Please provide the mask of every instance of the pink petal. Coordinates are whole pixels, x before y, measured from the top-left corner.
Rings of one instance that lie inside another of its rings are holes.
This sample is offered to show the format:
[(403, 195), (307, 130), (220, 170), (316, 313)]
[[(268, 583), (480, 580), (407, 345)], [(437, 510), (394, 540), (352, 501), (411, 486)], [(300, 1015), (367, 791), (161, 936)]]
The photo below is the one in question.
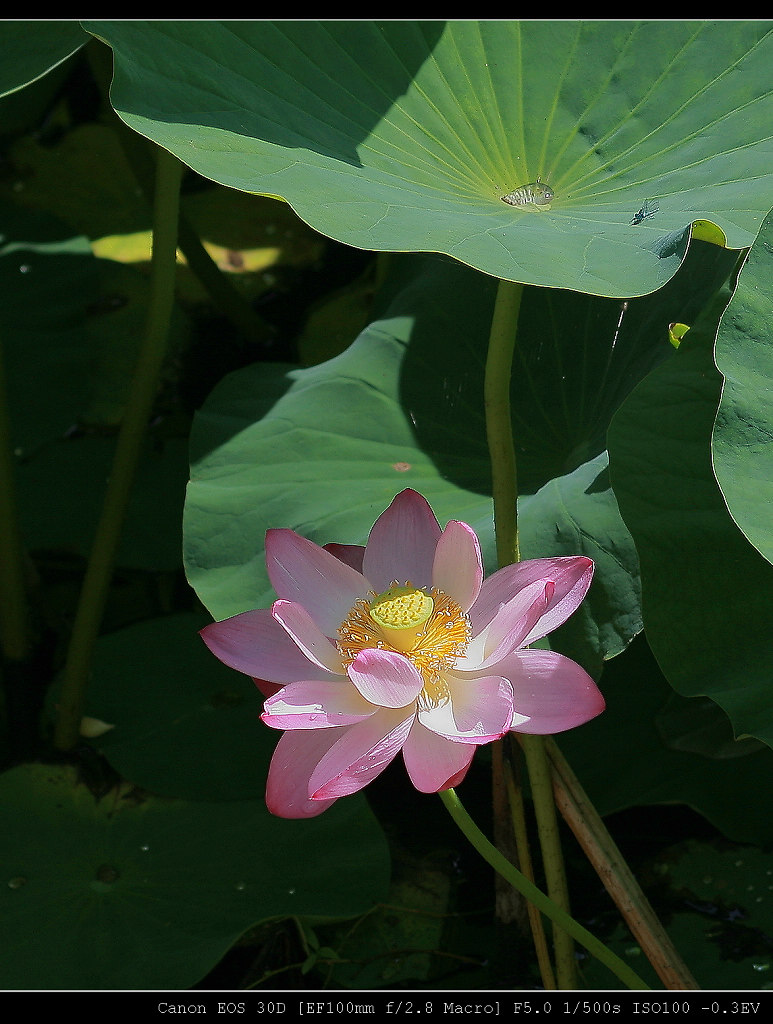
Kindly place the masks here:
[(274, 618), (280, 623), (309, 660), (322, 669), (340, 675), (344, 674), (343, 662), (339, 651), (319, 629), (307, 611), (299, 604), (279, 599), (273, 605), (271, 610)]
[(513, 731), (538, 734), (557, 733), (583, 724), (603, 711), (605, 707), (605, 701), (595, 682), (577, 663), (555, 652), (528, 649), (513, 652), (497, 664), (497, 670), (510, 679), (513, 687)]
[(402, 752), (407, 772), (415, 788), (424, 793), (434, 793), (457, 785), (464, 777), (475, 753), (475, 747), (470, 744), (452, 742), (422, 726), (417, 720), (413, 726), (402, 748)]
[(522, 646), (524, 640), (545, 613), (553, 596), (555, 587), (553, 583), (540, 580), (526, 586), (510, 601), (501, 607), (484, 631), (484, 660), (479, 664), (479, 669), (484, 669), (497, 664), (499, 660), (511, 651)]
[(268, 810), (273, 814), (285, 818), (307, 818), (317, 816), (334, 803), (334, 798), (326, 800), (313, 800), (308, 797), (309, 778), (316, 765), (341, 735), (337, 730), (312, 730), (306, 731), (286, 732), (281, 736), (273, 754), (269, 768), (266, 789), (266, 802)]
[(384, 592), (394, 580), (402, 584), (409, 580), (416, 587), (429, 587), (432, 583), (432, 571), (435, 551), (441, 532), (439, 525), (425, 498), (412, 489), (406, 489), (396, 496), (388, 508), (379, 516), (370, 532), (363, 561), (363, 573), (377, 593)]
[(258, 679), (279, 683), (284, 683), (308, 677), (311, 666), (310, 662), (279, 623), (274, 619), (269, 609), (260, 609), (241, 613), (227, 619), (209, 624), (200, 631), (203, 640), (213, 654), (230, 667)]
[(289, 529), (271, 529), (266, 534), (266, 560), (269, 577), (279, 598), (295, 602), (305, 607), (324, 634), (332, 637), (357, 600), (367, 595), (369, 588), (367, 582), (361, 574), (329, 552)]
[(328, 799), (348, 795), (362, 789), (386, 769), (402, 746), (414, 720), (413, 710), (406, 718), (404, 711), (381, 710), (369, 719), (345, 729), (342, 736), (323, 756), (312, 773), (309, 782), (309, 792), (313, 799)]
[(466, 613), (478, 597), (483, 579), (483, 568), (478, 537), (468, 524), (456, 521), (449, 521), (441, 535), (435, 551), (432, 578), (433, 585), (447, 594), (461, 606), (462, 611)]
[(364, 552), (364, 545), (353, 545), (334, 543), (324, 544), (323, 548), (357, 571), (362, 573), (362, 567)]
[(424, 681), (421, 674), (407, 657), (399, 653), (372, 648), (368, 648), (360, 652), (349, 667), (348, 674), (354, 685), (364, 698), (373, 704), (390, 708), (403, 708), (415, 702), (424, 685)]
[(499, 676), (492, 676), (469, 679), (455, 678), (448, 672), (445, 677), (450, 689), (450, 699), (435, 708), (418, 711), (418, 720), (428, 729), (455, 742), (478, 745), (490, 742), (504, 735), (510, 728), (513, 709), (513, 693), (509, 682)]
[(541, 638), (568, 619), (581, 603), (591, 583), (594, 567), (593, 561), (583, 556), (572, 556), (527, 560), (503, 567), (483, 582), (479, 598), (470, 610), (470, 617), (474, 635), (478, 634), (492, 619), (501, 605), (509, 601), (526, 586), (538, 580), (555, 583), (555, 590), (547, 611), (524, 639), (522, 644), (527, 645)]
[(266, 725), (279, 729), (304, 729), (327, 728), (350, 725), (370, 716), (378, 710), (374, 705), (365, 700), (347, 679), (334, 680), (306, 680), (288, 684), (275, 694), (265, 700), (261, 718)]

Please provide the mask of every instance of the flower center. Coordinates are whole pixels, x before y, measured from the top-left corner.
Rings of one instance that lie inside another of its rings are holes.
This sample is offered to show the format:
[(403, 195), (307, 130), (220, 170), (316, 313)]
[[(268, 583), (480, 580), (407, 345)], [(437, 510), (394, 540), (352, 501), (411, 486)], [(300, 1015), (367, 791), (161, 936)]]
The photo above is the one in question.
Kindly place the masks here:
[(370, 604), (369, 615), (393, 647), (404, 653), (409, 653), (413, 648), (423, 627), (434, 611), (434, 601), (426, 592), (407, 585), (399, 585), (395, 583), (384, 592), (376, 597)]
[(357, 601), (338, 630), (338, 647), (347, 666), (365, 649), (374, 648), (394, 651), (408, 657), (423, 676), (425, 684), (418, 702), (425, 707), (436, 706), (449, 697), (443, 674), (465, 650), (470, 640), (470, 623), (460, 606), (445, 593), (433, 587), (430, 591), (414, 587), (409, 581), (402, 585), (394, 581), (386, 591), (369, 599)]

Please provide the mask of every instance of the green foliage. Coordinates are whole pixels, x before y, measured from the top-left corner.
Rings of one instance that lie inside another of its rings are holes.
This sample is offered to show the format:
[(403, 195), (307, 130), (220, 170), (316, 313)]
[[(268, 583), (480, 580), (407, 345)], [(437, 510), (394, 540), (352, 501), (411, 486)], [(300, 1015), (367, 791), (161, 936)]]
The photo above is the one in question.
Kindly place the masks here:
[(266, 771), (277, 735), (260, 724), (261, 696), (250, 680), (231, 671), (213, 658), (196, 634), (210, 619), (202, 613), (180, 613), (152, 618), (100, 637), (94, 659), (94, 678), (89, 690), (86, 714), (112, 726), (95, 744), (120, 774), (153, 793), (184, 800), (244, 800), (262, 798)]
[[(481, 404), (485, 332), (493, 298), (490, 284), (467, 270), (442, 261), (430, 260), (414, 264), (384, 312), (344, 354), (317, 367), (287, 372), (286, 367), (250, 367), (222, 381), (196, 418), (192, 434), (193, 464), (184, 520), (185, 552), (189, 578), (215, 619), (271, 602), (262, 546), (266, 529), (282, 521), (319, 542), (364, 543), (375, 516), (402, 487), (413, 486), (426, 496), (441, 519), (462, 518), (479, 532), (490, 572), (495, 566), (489, 483)], [(526, 556), (584, 552), (599, 560), (600, 570), (589, 619), (583, 619), (586, 652), (604, 658), (618, 652), (638, 630), (636, 557), (605, 477), (605, 456), (592, 452), (589, 461), (541, 486), (538, 477), (524, 495), (521, 522), (522, 547)], [(526, 387), (518, 381), (518, 419), (525, 422), (539, 416), (540, 391), (551, 384), (533, 376)], [(552, 458), (554, 438), (532, 431), (524, 440), (527, 467)], [(550, 361), (538, 361), (532, 373), (553, 374)], [(571, 435), (564, 440), (567, 454), (580, 446)], [(465, 360), (448, 358), (458, 348), (465, 352)]]
[[(773, 36), (764, 22), (556, 22), (552, 21), (350, 22), (89, 22), (84, 26), (113, 48), (116, 67), (111, 99), (123, 120), (208, 178), (238, 189), (286, 198), (302, 219), (331, 238), (372, 250), (441, 252), (497, 278), (622, 297), (647, 293), (668, 282), (684, 258), (693, 221), (715, 223), (734, 249), (751, 244), (769, 207), (773, 181), (766, 139), (773, 114), (773, 92), (767, 71), (773, 56)], [(548, 211), (502, 204), (502, 195), (541, 176), (557, 193)], [(659, 197), (659, 214), (633, 226), (632, 218), (648, 197)]]
[(304, 833), (317, 852), (310, 860), (293, 824), (270, 816), (261, 800), (215, 803), (166, 800), (123, 785), (96, 796), (67, 768), (28, 764), (0, 775), (0, 861), (7, 876), (1, 889), (0, 935), (6, 952), (0, 966), (0, 985), (6, 989), (190, 988), (250, 926), (287, 913), (290, 904), (298, 915), (339, 918), (359, 914), (385, 893), (389, 859), (382, 834), (362, 800), (350, 801), (311, 823)]
[(9, 21), (5, 20), (2, 29), (2, 58), (0, 76), (0, 97), (23, 88), (48, 73), (73, 54), (90, 38), (77, 21), (46, 22), (42, 21)]
[(642, 634), (624, 652), (605, 667), (602, 683), (607, 702), (605, 713), (580, 729), (556, 738), (600, 814), (608, 815), (637, 806), (680, 804), (694, 809), (734, 841), (768, 846), (773, 840), (773, 824), (767, 815), (753, 813), (753, 804), (766, 805), (773, 797), (773, 750), (755, 739), (736, 739), (728, 715), (711, 698), (685, 697), (673, 691)]
[(746, 537), (768, 561), (773, 561), (773, 524), (770, 511), (773, 500), (773, 345), (771, 341), (770, 311), (773, 288), (771, 269), (773, 262), (773, 218), (769, 215), (747, 257), (739, 277), (737, 287), (720, 324), (715, 347), (716, 363), (724, 379), (712, 440), (714, 471), (731, 515)]
[[(84, 557), (88, 552), (115, 449), (114, 428), (120, 419), (126, 386), (136, 362), (137, 338), (143, 324), (148, 285), (128, 267), (119, 279), (113, 271), (101, 277), (87, 240), (53, 217), (2, 205), (4, 237), (0, 243), (0, 314), (13, 446), (17, 457), (16, 478), (27, 543), (37, 549), (63, 550)], [(179, 565), (180, 519), (187, 473), (187, 441), (161, 429), (146, 447), (128, 513), (120, 556), (122, 564), (131, 568), (172, 570)], [(101, 305), (104, 297), (119, 301)]]
[[(426, 801), (384, 773), (377, 821), (362, 796), (347, 797), (317, 819), (291, 823), (269, 816), (261, 800), (276, 735), (259, 722), (260, 697), (252, 682), (222, 667), (196, 635), (205, 622), (273, 601), (264, 563), (264, 530), (287, 526), (318, 542), (363, 543), (375, 518), (404, 486), (423, 492), (441, 520), (463, 519), (480, 535), (487, 571), (495, 569), (490, 463), (483, 399), (484, 364), (498, 279), (530, 285), (523, 292), (510, 391), (523, 557), (586, 554), (597, 564), (590, 597), (549, 643), (591, 670), (608, 699), (605, 713), (559, 742), (596, 807), (605, 816), (663, 803), (687, 805), (734, 842), (770, 845), (773, 725), (769, 696), (771, 668), (771, 282), (773, 278), (771, 25), (765, 22), (373, 21), (6, 22), (0, 29), (0, 137), (10, 169), (0, 208), (1, 419), (18, 502), (34, 656), (23, 664), (2, 660), (5, 770), (0, 776), (1, 986), (28, 988), (185, 988), (198, 983), (239, 944), (256, 946), (255, 926), (292, 917), (300, 946), (275, 972), (264, 963), (249, 981), (283, 984), (289, 959), (302, 983), (348, 987), (490, 981), (495, 973), (466, 942), (491, 950), (493, 893), (476, 889), (475, 921), (449, 942), (458, 878), (433, 858), (442, 842)], [(143, 268), (100, 259), (107, 236), (113, 256), (146, 249), (150, 212), (108, 117), (83, 116), (82, 84), (103, 54), (115, 63), (109, 102), (131, 131), (176, 155), (188, 168), (182, 206), (211, 228), (221, 263), (236, 271), (245, 250), (274, 250), (293, 270), (278, 283), (255, 254), (245, 292), (293, 307), (261, 347), (201, 309), (202, 286), (180, 288), (164, 366), (93, 651), (85, 712), (97, 725), (63, 766), (49, 743), (81, 567), (91, 548), (153, 292)], [(693, 847), (664, 872), (692, 900), (739, 905), (755, 929), (768, 928), (766, 861), (751, 849), (748, 878), (716, 850)], [(725, 940), (678, 913), (668, 927), (702, 983), (751, 988), (766, 984), (764, 970), (729, 966)], [(378, 272), (313, 291), (309, 268), (328, 247), (325, 237), (381, 256)], [(401, 877), (388, 863), (407, 820), (416, 845), (426, 817), (434, 835)], [(556, 194), (545, 208), (507, 206), (501, 195), (540, 177)], [(479, 752), (465, 785), (482, 809), (490, 800), (486, 751)], [(238, 214), (223, 214), (228, 189), (238, 190)], [(449, 974), (440, 954), (458, 958), (465, 975)], [(659, 204), (651, 217), (634, 217), (649, 199)], [(585, 984), (608, 984), (585, 964)]]
[[(482, 402), (483, 364), (493, 297), (491, 282), (448, 261), (429, 258), (398, 261), (386, 286), (383, 312), (343, 355), (305, 371), (264, 364), (239, 371), (219, 384), (195, 419), (191, 439), (193, 467), (185, 509), (185, 557), (189, 580), (216, 619), (271, 602), (262, 549), (265, 530), (282, 522), (321, 542), (364, 543), (375, 516), (402, 487), (413, 486), (427, 496), (440, 518), (461, 518), (473, 525), (482, 540), (489, 571), (495, 569), (489, 475)], [(697, 252), (663, 294), (630, 302), (624, 310), (616, 301), (536, 289), (525, 296), (519, 329), (523, 341), (514, 368), (512, 388), (514, 428), (519, 461), (521, 547), (525, 556), (583, 553), (597, 560), (597, 575), (588, 602), (563, 633), (574, 637), (567, 652), (593, 666), (621, 651), (640, 627), (637, 555), (620, 517), (606, 473), (605, 432), (612, 413), (641, 374), (672, 354), (665, 327), (675, 310), (699, 309), (730, 265), (727, 255), (707, 247)]]
[(752, 735), (773, 746), (773, 720), (769, 698), (770, 660), (769, 608), (773, 595), (773, 568), (748, 542), (732, 520), (711, 467), (711, 434), (720, 395), (721, 380), (712, 360), (712, 347), (727, 294), (693, 327), (671, 359), (656, 369), (633, 391), (614, 418), (609, 435), (612, 482), (624, 518), (636, 542), (640, 557), (645, 628), (652, 649), (672, 687), (685, 696), (708, 695), (729, 714), (737, 736)]

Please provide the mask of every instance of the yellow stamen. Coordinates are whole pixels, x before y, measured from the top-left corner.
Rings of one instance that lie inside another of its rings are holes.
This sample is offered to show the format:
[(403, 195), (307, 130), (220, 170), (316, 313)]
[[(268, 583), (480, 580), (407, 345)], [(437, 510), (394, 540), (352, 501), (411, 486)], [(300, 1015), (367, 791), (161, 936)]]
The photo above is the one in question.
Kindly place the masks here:
[(435, 707), (448, 698), (448, 688), (443, 674), (465, 650), (470, 639), (470, 623), (460, 606), (442, 591), (432, 588), (430, 593), (407, 582), (403, 586), (394, 581), (388, 590), (367, 600), (359, 600), (339, 628), (339, 648), (346, 664), (351, 664), (361, 651), (371, 648), (395, 651), (408, 657), (424, 677), (424, 687), (418, 701), (421, 707)]

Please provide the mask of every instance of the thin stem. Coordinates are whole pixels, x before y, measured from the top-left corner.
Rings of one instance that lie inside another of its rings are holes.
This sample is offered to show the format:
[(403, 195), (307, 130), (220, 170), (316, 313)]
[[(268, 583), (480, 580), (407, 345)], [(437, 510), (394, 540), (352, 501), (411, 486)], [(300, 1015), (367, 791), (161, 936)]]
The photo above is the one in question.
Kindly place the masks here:
[(571, 935), (593, 955), (603, 963), (630, 989), (649, 989), (648, 985), (623, 961), (540, 890), (509, 862), (483, 834), (464, 809), (454, 789), (439, 792), (440, 797), (454, 821), (483, 858), (527, 899), (531, 901), (545, 915)]
[(510, 388), (511, 370), (523, 284), (500, 280), (492, 318), (484, 380), (484, 402), (488, 445), (491, 465), (495, 531), (498, 562), (500, 567), (520, 560), (517, 520), (517, 475), (510, 406)]
[[(517, 516), (517, 477), (510, 404), (510, 378), (523, 285), (499, 280), (489, 337), (484, 380), (484, 403), (487, 437), (490, 458), (497, 562), (500, 567), (519, 559)], [(503, 741), (495, 742), (492, 757), (492, 795), (494, 836), (500, 849), (507, 852), (512, 851), (513, 829), (505, 779)], [(517, 913), (512, 907), (514, 896), (497, 884), (497, 916), (502, 921), (511, 920)], [(551, 965), (549, 973), (542, 973), (543, 984), (548, 987), (553, 974)], [(539, 936), (533, 932), (541, 972), (544, 966), (538, 948)], [(531, 861), (528, 849), (517, 852)], [(525, 830), (521, 834), (521, 843), (528, 842)], [(533, 930), (533, 915), (529, 913), (530, 924)]]
[[(550, 738), (522, 735), (518, 737), (527, 758), (549, 895), (568, 912), (568, 896), (555, 812), (556, 804), (616, 903), (633, 934), (668, 989), (696, 989), (697, 985), (647, 902), (636, 881), (555, 744)], [(491, 456), (497, 553), (500, 566), (519, 559), (517, 516), (517, 479), (509, 400), (511, 368), (515, 345), (522, 286), (500, 281), (492, 322), (484, 388), (488, 437)], [(569, 934), (554, 928), (558, 977), (561, 987), (573, 987), (574, 965)], [(494, 794), (501, 792), (505, 780), (501, 779), (503, 757), (494, 757)], [(495, 835), (499, 838), (505, 827), (501, 800), (495, 802)], [(548, 767), (549, 760), (553, 767), (552, 778)]]
[(94, 646), (99, 630), (129, 496), (147, 427), (167, 346), (167, 338), (174, 297), (178, 211), (182, 165), (173, 155), (158, 148), (153, 223), (153, 249), (151, 271), (151, 293), (144, 337), (118, 437), (113, 465), (82, 588), (67, 655), (54, 739), (55, 746), (62, 750), (69, 750), (77, 741)]
[[(504, 774), (518, 861), (518, 867), (529, 881), (534, 882), (533, 870), (529, 846), (522, 789), (516, 783), (510, 758), (504, 760)], [(527, 910), (541, 977), (546, 990), (553, 990), (557, 988), (553, 967), (550, 958), (542, 918), (536, 906), (527, 900)]]
[[(528, 857), (528, 847), (525, 854), (520, 847), (522, 840), (528, 841), (525, 831), (519, 833), (512, 820), (513, 814), (508, 793), (506, 777), (505, 742), (499, 741), (491, 744), (491, 759), (493, 838), (500, 852), (509, 860), (524, 869), (523, 860), (524, 856)], [(523, 930), (524, 920), (528, 915), (530, 925), (533, 919), (528, 913), (529, 908), (517, 892), (498, 875), (495, 878), (495, 912), (497, 920), (503, 924), (516, 923), (519, 929)], [(543, 985), (549, 987), (547, 978), (543, 974)]]
[(596, 810), (588, 798), (553, 739), (547, 739), (546, 750), (551, 762), (556, 805), (618, 908), (639, 945), (666, 988), (670, 990), (697, 990), (699, 986), (682, 960)]
[(0, 652), (4, 658), (14, 662), (22, 662), (29, 653), (31, 633), (27, 597), (24, 576), (24, 553), (18, 519), (15, 484), (15, 471), (2, 349), (0, 344)]
[[(546, 754), (544, 736), (521, 734), (520, 741), (526, 760), (542, 853), (548, 896), (568, 912), (570, 904), (554, 798), (549, 761)], [(563, 989), (573, 989), (577, 987), (577, 981), (573, 942), (571, 936), (561, 928), (554, 926), (553, 935), (558, 986)]]
[[(518, 485), (510, 400), (511, 374), (523, 288), (522, 284), (500, 280), (492, 317), (484, 381), (484, 401), (491, 466), (495, 532), (499, 567), (520, 560), (517, 511)], [(545, 873), (550, 894), (568, 913), (569, 901), (554, 802), (542, 737), (532, 736), (527, 741), (529, 754), (528, 763)], [(554, 941), (558, 982), (561, 987), (574, 989), (576, 976), (571, 939), (554, 927)], [(505, 822), (496, 820), (495, 836), (501, 833)], [(503, 782), (495, 775), (493, 782), (496, 792)]]

